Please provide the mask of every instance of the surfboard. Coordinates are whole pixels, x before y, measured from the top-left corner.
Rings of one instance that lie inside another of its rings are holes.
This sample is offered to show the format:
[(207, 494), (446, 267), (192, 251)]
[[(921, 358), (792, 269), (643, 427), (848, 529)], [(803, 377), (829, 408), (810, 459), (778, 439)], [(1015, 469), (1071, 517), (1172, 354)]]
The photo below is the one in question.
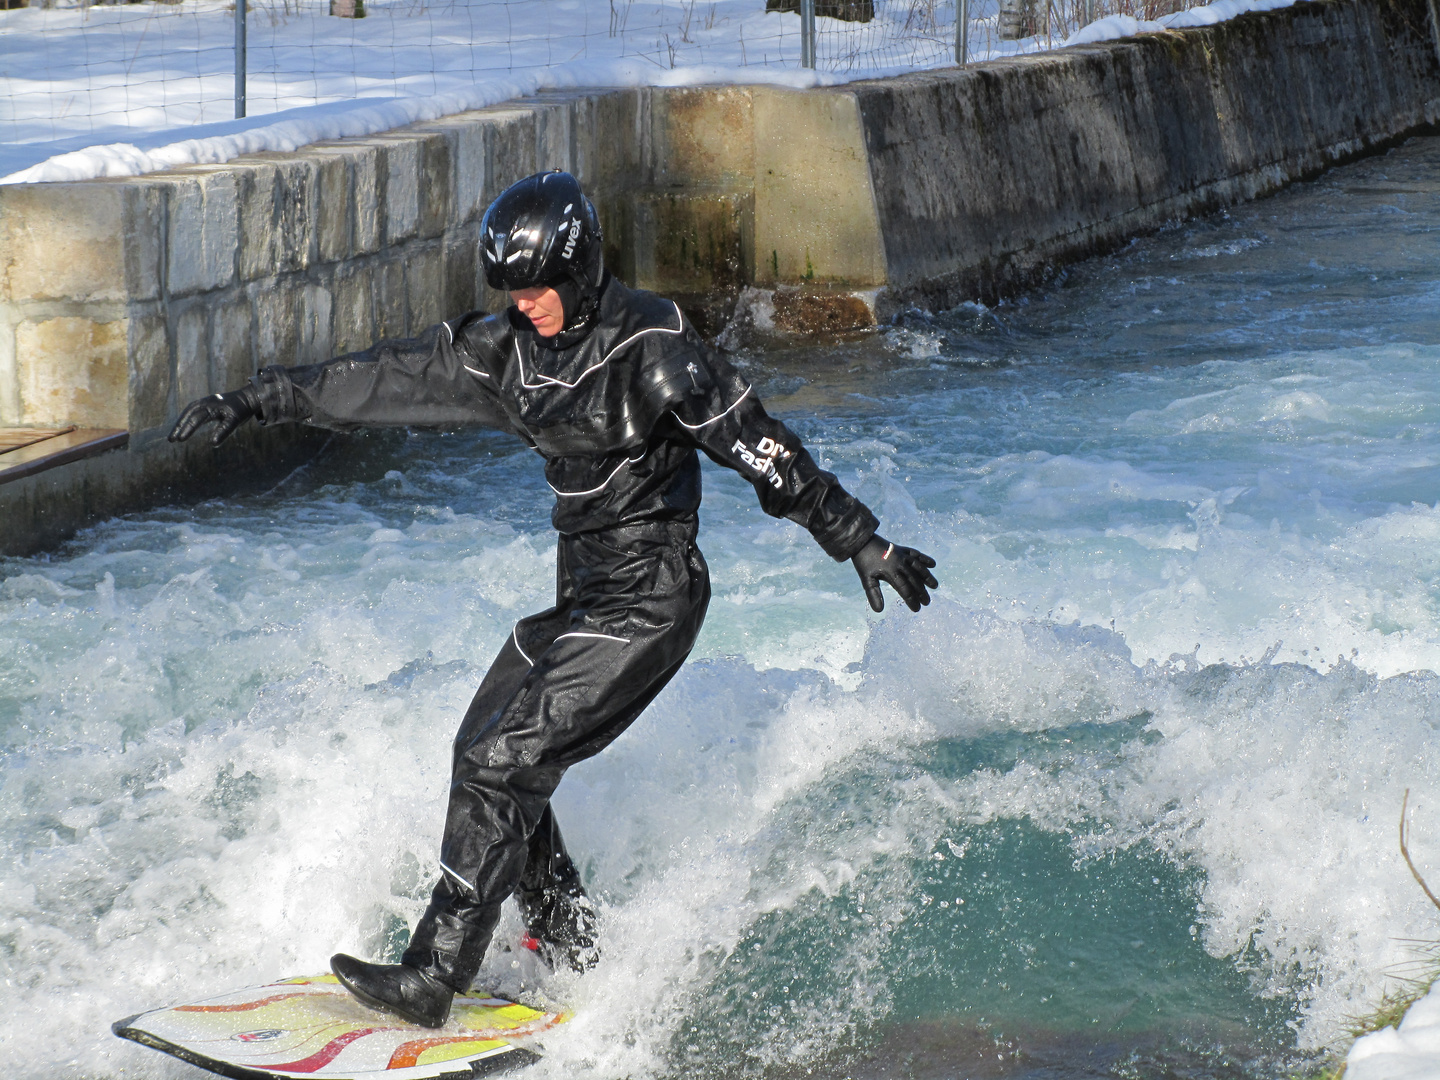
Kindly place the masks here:
[(533, 1063), (540, 1054), (522, 1043), (569, 1019), (568, 1012), (549, 1012), (475, 992), (455, 997), (449, 1021), (441, 1028), (424, 1028), (359, 1003), (329, 974), (293, 978), (128, 1017), (111, 1025), (114, 1033), (234, 1080), (290, 1080), (300, 1077), (354, 1080), (375, 1077), (398, 1080), (475, 1077)]

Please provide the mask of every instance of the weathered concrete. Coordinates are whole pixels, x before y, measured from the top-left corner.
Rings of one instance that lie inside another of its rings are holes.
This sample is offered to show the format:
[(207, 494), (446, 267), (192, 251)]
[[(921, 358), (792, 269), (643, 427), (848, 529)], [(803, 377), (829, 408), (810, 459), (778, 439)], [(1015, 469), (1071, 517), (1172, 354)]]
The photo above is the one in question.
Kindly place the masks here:
[(885, 284), (887, 275), (881, 228), (863, 134), (864, 127), (859, 96), (852, 93), (818, 94), (756, 89), (755, 96), (755, 201), (757, 262), (751, 281), (765, 285), (802, 282), (860, 286)]
[(202, 444), (171, 448), (162, 438), (187, 400), (233, 387), (263, 365), (309, 363), (392, 336), (415, 334), (447, 315), (499, 304), (478, 278), (475, 253), (484, 206), (509, 183), (545, 166), (577, 173), (601, 209), (609, 265), (626, 280), (676, 296), (712, 332), (743, 287), (773, 288), (776, 324), (804, 331), (861, 325), (912, 302), (943, 306), (1027, 284), (1058, 262), (1085, 256), (1166, 222), (1252, 197), (1440, 120), (1440, 63), (1432, 0), (1316, 0), (1208, 28), (809, 92), (757, 87), (598, 90), (549, 94), (372, 136), (122, 180), (0, 187), (0, 426), (80, 425), (128, 430), (128, 448), (0, 488), (0, 551), (33, 550), (85, 521), (198, 485), (314, 439), (304, 431), (249, 433), (219, 457)]
[(1085, 257), (1170, 222), (1258, 196), (1440, 122), (1440, 41), (1435, 0), (1318, 0), (1205, 28), (822, 90), (743, 87), (658, 91), (639, 94), (637, 155), (625, 184), (615, 187), (612, 174), (597, 175), (619, 271), (644, 285), (697, 298), (740, 285), (780, 287), (776, 315), (798, 329), (832, 329), (864, 310), (880, 320), (907, 304), (946, 306), (1027, 286), (1063, 262)]
[(941, 307), (1025, 285), (1057, 263), (1082, 258), (1170, 221), (1251, 199), (1440, 120), (1440, 65), (1424, 2), (1401, 0), (1357, 2), (1322, 0), (1271, 13), (1247, 15), (1207, 28), (1075, 49), (962, 70), (853, 86), (862, 117), (885, 254), (887, 292), (881, 303), (915, 300)]

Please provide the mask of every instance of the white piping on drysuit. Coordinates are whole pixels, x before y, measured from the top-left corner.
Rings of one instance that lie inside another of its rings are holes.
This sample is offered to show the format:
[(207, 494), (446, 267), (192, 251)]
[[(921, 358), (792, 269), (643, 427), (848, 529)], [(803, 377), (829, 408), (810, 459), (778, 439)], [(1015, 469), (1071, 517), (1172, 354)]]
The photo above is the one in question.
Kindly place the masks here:
[(571, 492), (561, 491), (552, 484), (547, 483), (558, 496), (565, 497), (578, 497), (597, 493), (603, 490), (618, 473), (623, 468), (630, 464), (636, 463), (643, 459), (643, 454), (634, 458), (628, 458), (622, 461), (605, 479), (599, 486), (585, 491)]
[(752, 388), (748, 385), (745, 391), (734, 403), (723, 412), (696, 425), (689, 424), (684, 421), (672, 409), (672, 413), (678, 423), (689, 430), (696, 431), (720, 420), (738, 407), (750, 393)]
[(602, 367), (619, 351), (646, 334), (655, 333), (682, 334), (684, 329), (683, 316), (677, 304), (672, 301), (677, 317), (677, 327), (673, 329), (661, 326), (647, 328), (639, 331), (610, 349), (601, 360), (578, 375), (574, 382), (568, 382), (535, 372), (535, 377), (541, 381), (534, 383), (530, 382), (525, 370), (524, 359), (519, 346), (518, 337), (515, 341), (515, 349), (521, 375), (522, 386), (527, 389), (539, 389), (549, 385), (559, 386), (565, 388), (574, 388), (592, 372)]
[(630, 640), (610, 635), (594, 632), (575, 631), (559, 635), (555, 640), (559, 640), (568, 637), (575, 637), (596, 638), (614, 641), (624, 644), (629, 644)]
[[(490, 374), (486, 372), (470, 366), (462, 362), (462, 366), (470, 373), (478, 377), (489, 379), (491, 378)], [(449, 323), (442, 323), (449, 335), (450, 342), (453, 346), (455, 339), (454, 332)]]
[(447, 865), (441, 859), (440, 864), (442, 871), (448, 874), (461, 885), (466, 892), (473, 895), (475, 892), (474, 886), (468, 882), (457, 872)]
[(520, 645), (517, 633), (518, 627), (512, 629), (512, 639), (517, 649), (525, 661), (533, 667), (534, 663), (533, 659), (528, 656)]

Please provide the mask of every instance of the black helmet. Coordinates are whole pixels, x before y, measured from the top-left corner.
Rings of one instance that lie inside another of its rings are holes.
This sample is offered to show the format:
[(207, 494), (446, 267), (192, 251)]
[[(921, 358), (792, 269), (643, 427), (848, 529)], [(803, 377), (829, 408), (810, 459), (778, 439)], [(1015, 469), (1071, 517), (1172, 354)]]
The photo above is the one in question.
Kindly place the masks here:
[(559, 170), (534, 174), (510, 186), (490, 205), (482, 221), (480, 248), (486, 281), (494, 289), (515, 290), (541, 285), (552, 287), (573, 280), (582, 297), (597, 292), (603, 276), (601, 227), (595, 210), (572, 175)]

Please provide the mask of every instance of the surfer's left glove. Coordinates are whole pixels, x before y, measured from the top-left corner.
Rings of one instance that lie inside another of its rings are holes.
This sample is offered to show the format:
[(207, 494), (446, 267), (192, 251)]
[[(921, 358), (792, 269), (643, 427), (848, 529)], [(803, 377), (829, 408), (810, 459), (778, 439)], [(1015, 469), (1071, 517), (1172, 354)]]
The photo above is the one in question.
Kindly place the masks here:
[(217, 447), (243, 423), (261, 414), (260, 399), (254, 387), (248, 382), (237, 389), (223, 394), (217, 394), (194, 401), (184, 409), (168, 436), (170, 443), (187, 441), (202, 425), (213, 421), (217, 425), (209, 439), (211, 447)]
[(455, 990), (430, 974), (404, 964), (371, 964), (345, 954), (337, 954), (331, 957), (331, 970), (343, 986), (360, 1001), (370, 1007), (390, 1011), (415, 1024), (432, 1028), (443, 1026), (449, 1016)]
[(883, 611), (884, 601), (880, 586), (881, 581), (887, 582), (914, 613), (930, 603), (929, 589), (937, 588), (939, 583), (931, 571), (936, 565), (935, 560), (915, 549), (897, 545), (875, 535), (853, 556), (852, 560), (872, 609), (877, 612)]

